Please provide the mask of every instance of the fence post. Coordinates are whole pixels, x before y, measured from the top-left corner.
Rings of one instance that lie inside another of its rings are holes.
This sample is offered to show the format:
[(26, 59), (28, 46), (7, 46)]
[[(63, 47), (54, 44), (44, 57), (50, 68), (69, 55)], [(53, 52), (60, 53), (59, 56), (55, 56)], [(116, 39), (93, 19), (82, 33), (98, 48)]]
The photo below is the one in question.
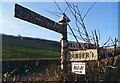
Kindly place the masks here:
[(115, 41), (114, 50), (114, 57), (116, 55), (116, 51), (117, 43), (116, 44), (117, 40), (115, 37)]
[(113, 66), (114, 64), (114, 57), (116, 56), (116, 52), (117, 42), (116, 44), (117, 40), (115, 37), (115, 39), (114, 50), (113, 58), (112, 63)]
[(100, 83), (100, 52), (99, 54), (100, 51), (98, 38), (96, 31), (97, 30), (94, 30), (96, 38), (96, 45), (98, 56), (97, 64), (98, 68), (97, 71), (98, 69), (98, 83)]
[(100, 56), (99, 52), (100, 48), (99, 50), (99, 44), (97, 42), (97, 47), (98, 59), (98, 83), (100, 83)]

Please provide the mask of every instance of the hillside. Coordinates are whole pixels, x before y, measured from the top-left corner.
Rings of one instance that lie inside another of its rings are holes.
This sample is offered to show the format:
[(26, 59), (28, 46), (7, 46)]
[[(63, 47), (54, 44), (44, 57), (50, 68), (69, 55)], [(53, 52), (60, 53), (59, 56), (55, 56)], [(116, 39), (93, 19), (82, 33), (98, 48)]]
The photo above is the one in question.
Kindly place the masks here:
[[(53, 80), (58, 81), (63, 80), (63, 75), (65, 76), (61, 70), (60, 65), (61, 67), (60, 60), (23, 60), (25, 61), (17, 60), (5, 60), (6, 59), (14, 59), (39, 58), (53, 58), (60, 57), (60, 43), (55, 41), (51, 41), (42, 39), (32, 38), (16, 36), (4, 35), (2, 37), (3, 42), (2, 43), (3, 46), (2, 51), (2, 56), (4, 60), (3, 59), (2, 64), (2, 80), (7, 81), (49, 81)], [(69, 73), (67, 77), (64, 78), (69, 81), (80, 81), (80, 83), (85, 83), (90, 82), (90, 83), (99, 81), (102, 83), (120, 83), (120, 77), (119, 73), (120, 69), (120, 48), (117, 48), (116, 55), (113, 61), (113, 57), (111, 57), (113, 53), (113, 48), (109, 49), (101, 49), (100, 53), (101, 55), (106, 57), (100, 57), (103, 59), (100, 59), (98, 67), (98, 60), (92, 61), (85, 61), (86, 67), (85, 72), (86, 70), (86, 75), (77, 75), (70, 72)], [(71, 66), (69, 63), (68, 67), (68, 71), (71, 71)]]
[(60, 57), (60, 43), (55, 41), (46, 40), (44, 39), (32, 38), (26, 37), (16, 36), (6, 35), (2, 34), (2, 58), (5, 59), (20, 59), (24, 58), (22, 59), (27, 58), (53, 58)]

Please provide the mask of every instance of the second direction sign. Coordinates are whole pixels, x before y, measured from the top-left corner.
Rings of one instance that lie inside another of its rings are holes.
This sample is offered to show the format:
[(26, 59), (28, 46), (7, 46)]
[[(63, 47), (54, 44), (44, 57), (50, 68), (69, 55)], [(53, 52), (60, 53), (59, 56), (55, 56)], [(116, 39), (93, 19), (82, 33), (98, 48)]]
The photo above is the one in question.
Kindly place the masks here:
[(70, 61), (85, 61), (94, 60), (98, 60), (98, 56), (97, 49), (87, 49), (89, 50), (84, 50), (74, 51), (70, 51)]

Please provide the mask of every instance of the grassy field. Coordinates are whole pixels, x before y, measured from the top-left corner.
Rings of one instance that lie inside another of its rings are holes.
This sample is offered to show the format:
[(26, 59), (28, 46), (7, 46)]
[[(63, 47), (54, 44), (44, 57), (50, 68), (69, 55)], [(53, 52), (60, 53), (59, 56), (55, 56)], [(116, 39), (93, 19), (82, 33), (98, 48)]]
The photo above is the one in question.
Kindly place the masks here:
[(21, 37), (18, 36), (2, 35), (2, 59), (14, 59), (29, 58), (55, 58), (60, 57), (60, 44), (59, 42), (46, 40), (34, 38), (22, 37), (22, 40)]
[[(66, 81), (77, 81), (81, 83), (85, 83), (90, 82), (90, 83), (94, 82), (107, 83), (120, 83), (120, 73), (119, 75), (120, 69), (120, 55), (115, 56), (114, 60), (114, 64), (112, 64), (113, 60), (113, 57), (109, 57), (105, 58), (99, 60), (99, 68), (98, 65), (98, 61), (87, 61), (85, 62), (86, 66), (85, 72), (86, 70), (86, 75), (77, 75), (71, 72), (71, 67), (69, 64), (68, 71), (68, 75), (66, 76), (61, 69), (61, 65), (60, 60), (44, 60), (33, 60), (33, 58), (53, 58), (60, 57), (60, 43), (58, 42), (53, 41), (43, 40), (32, 38), (23, 37), (23, 39), (22, 39), (19, 37), (10, 36), (6, 35), (3, 35), (2, 38), (3, 42), (2, 43), (3, 46), (2, 51), (3, 52), (2, 55), (3, 59), (10, 59), (8, 60), (3, 60), (2, 63), (2, 81), (10, 81), (14, 82), (31, 81), (63, 81), (63, 79), (64, 77)], [(101, 55), (105, 56), (105, 54), (111, 55), (112, 53), (113, 55), (113, 49), (109, 49), (101, 51)], [(27, 58), (32, 58), (32, 60), (9, 60), (12, 59), (25, 59)], [(120, 48), (118, 48), (117, 51), (118, 55), (120, 52)]]

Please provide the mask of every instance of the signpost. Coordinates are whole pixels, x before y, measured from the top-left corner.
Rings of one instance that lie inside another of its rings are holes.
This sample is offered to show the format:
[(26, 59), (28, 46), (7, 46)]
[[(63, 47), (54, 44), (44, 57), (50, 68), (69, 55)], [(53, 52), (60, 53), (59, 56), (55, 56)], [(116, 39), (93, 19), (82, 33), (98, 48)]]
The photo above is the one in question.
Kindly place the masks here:
[(51, 20), (39, 14), (35, 13), (35, 12), (28, 9), (24, 7), (17, 4), (15, 4), (15, 16), (14, 14), (15, 17), (29, 22), (37, 25), (43, 27), (54, 31), (62, 34), (65, 32), (67, 32), (62, 28), (64, 27), (60, 24), (58, 24), (58, 23)]
[(86, 50), (73, 51), (70, 51), (70, 61), (85, 61), (94, 60), (98, 60), (98, 58), (97, 49), (88, 49)]
[[(51, 30), (59, 33), (62, 34), (61, 39), (61, 69), (63, 69), (63, 71), (66, 75), (67, 73), (67, 60), (68, 48), (67, 33), (67, 23), (70, 22), (70, 21), (65, 14), (63, 14), (61, 20), (60, 19), (59, 23), (53, 21), (45, 17), (30, 10), (24, 7), (17, 4), (15, 4), (15, 15), (14, 15), (15, 17), (29, 22), (40, 26)], [(62, 24), (59, 24), (60, 23)]]
[[(15, 17), (29, 22), (37, 25), (48, 29), (59, 33), (62, 35), (61, 38), (61, 70), (62, 68), (65, 75), (66, 75), (68, 70), (67, 69), (67, 63), (68, 65), (67, 60), (68, 62), (67, 58), (70, 58), (69, 61), (85, 61), (94, 60), (98, 60), (98, 58), (97, 49), (80, 50), (78, 52), (78, 49), (80, 49), (78, 44), (74, 43), (69, 43), (69, 44), (68, 46), (67, 33), (67, 23), (71, 21), (69, 19), (63, 12), (63, 14), (59, 22), (59, 23), (53, 21), (39, 14), (35, 13), (35, 12), (28, 9), (17, 4), (15, 4), (15, 15), (14, 15)], [(81, 74), (85, 75), (85, 63), (79, 62), (72, 62), (72, 72), (76, 73), (77, 74)], [(77, 51), (70, 51), (70, 55), (68, 55), (68, 49), (70, 50), (72, 49)]]
[(73, 73), (85, 75), (86, 74), (85, 69), (85, 63), (81, 62), (72, 62), (72, 71)]

